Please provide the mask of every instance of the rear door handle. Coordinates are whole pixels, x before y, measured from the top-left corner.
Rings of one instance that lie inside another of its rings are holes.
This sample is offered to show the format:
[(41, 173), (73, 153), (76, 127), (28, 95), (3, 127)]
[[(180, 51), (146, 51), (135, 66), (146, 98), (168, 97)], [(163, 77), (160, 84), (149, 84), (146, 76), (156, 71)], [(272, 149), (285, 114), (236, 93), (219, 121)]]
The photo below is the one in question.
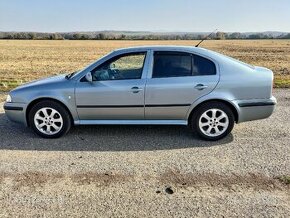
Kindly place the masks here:
[(138, 93), (144, 89), (137, 87), (132, 87), (131, 90), (133, 93)]
[(203, 84), (197, 84), (194, 88), (198, 90), (203, 90), (209, 87)]

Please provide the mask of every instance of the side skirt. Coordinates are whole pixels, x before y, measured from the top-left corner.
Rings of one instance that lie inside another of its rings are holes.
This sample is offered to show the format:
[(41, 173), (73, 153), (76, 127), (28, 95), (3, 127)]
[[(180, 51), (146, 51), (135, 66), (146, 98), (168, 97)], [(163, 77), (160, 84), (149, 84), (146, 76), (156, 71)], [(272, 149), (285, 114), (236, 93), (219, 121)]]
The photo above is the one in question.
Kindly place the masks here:
[(188, 121), (186, 120), (79, 120), (74, 122), (75, 125), (188, 125)]

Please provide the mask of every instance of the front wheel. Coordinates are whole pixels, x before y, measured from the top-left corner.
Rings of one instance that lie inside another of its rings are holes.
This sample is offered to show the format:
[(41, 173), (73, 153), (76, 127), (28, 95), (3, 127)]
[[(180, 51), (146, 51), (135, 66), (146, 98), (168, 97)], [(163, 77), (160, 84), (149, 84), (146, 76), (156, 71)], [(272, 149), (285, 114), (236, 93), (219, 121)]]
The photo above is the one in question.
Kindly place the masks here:
[(204, 139), (213, 141), (218, 140), (226, 136), (232, 131), (234, 124), (234, 116), (232, 110), (226, 105), (222, 103), (218, 102), (209, 102), (200, 106), (194, 113), (192, 119), (192, 126), (199, 136)]
[(47, 101), (42, 101), (38, 103), (33, 106), (29, 113), (29, 122), (31, 126), (35, 133), (45, 138), (57, 138), (67, 133), (71, 127), (71, 123), (70, 116), (66, 109), (60, 104), (54, 101), (46, 100)]

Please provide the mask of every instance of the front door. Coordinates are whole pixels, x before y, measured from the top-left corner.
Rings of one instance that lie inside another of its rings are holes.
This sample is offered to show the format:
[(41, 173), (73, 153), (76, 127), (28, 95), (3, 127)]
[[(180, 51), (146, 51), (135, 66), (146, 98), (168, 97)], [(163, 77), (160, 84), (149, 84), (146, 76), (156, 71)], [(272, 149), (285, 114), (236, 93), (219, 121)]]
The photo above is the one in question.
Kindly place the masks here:
[(119, 55), (105, 62), (91, 71), (93, 79), (93, 82), (89, 82), (84, 78), (76, 85), (76, 104), (79, 117), (80, 120), (137, 120), (144, 119), (144, 94), (146, 79), (142, 79), (143, 72), (146, 54), (146, 52), (140, 52), (138, 53), (132, 53)]

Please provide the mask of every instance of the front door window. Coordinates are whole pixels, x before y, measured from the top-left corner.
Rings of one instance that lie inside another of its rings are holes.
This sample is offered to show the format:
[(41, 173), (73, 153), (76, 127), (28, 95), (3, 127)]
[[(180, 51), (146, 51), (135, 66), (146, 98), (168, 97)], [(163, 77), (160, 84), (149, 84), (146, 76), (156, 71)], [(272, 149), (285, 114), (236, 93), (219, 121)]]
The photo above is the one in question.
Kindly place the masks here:
[(109, 60), (104, 63), (103, 64), (92, 71), (91, 71), (93, 79), (93, 81), (121, 80), (140, 79), (141, 79), (144, 65), (144, 62), (146, 54), (144, 52), (140, 53), (132, 53), (124, 55), (120, 55)]

